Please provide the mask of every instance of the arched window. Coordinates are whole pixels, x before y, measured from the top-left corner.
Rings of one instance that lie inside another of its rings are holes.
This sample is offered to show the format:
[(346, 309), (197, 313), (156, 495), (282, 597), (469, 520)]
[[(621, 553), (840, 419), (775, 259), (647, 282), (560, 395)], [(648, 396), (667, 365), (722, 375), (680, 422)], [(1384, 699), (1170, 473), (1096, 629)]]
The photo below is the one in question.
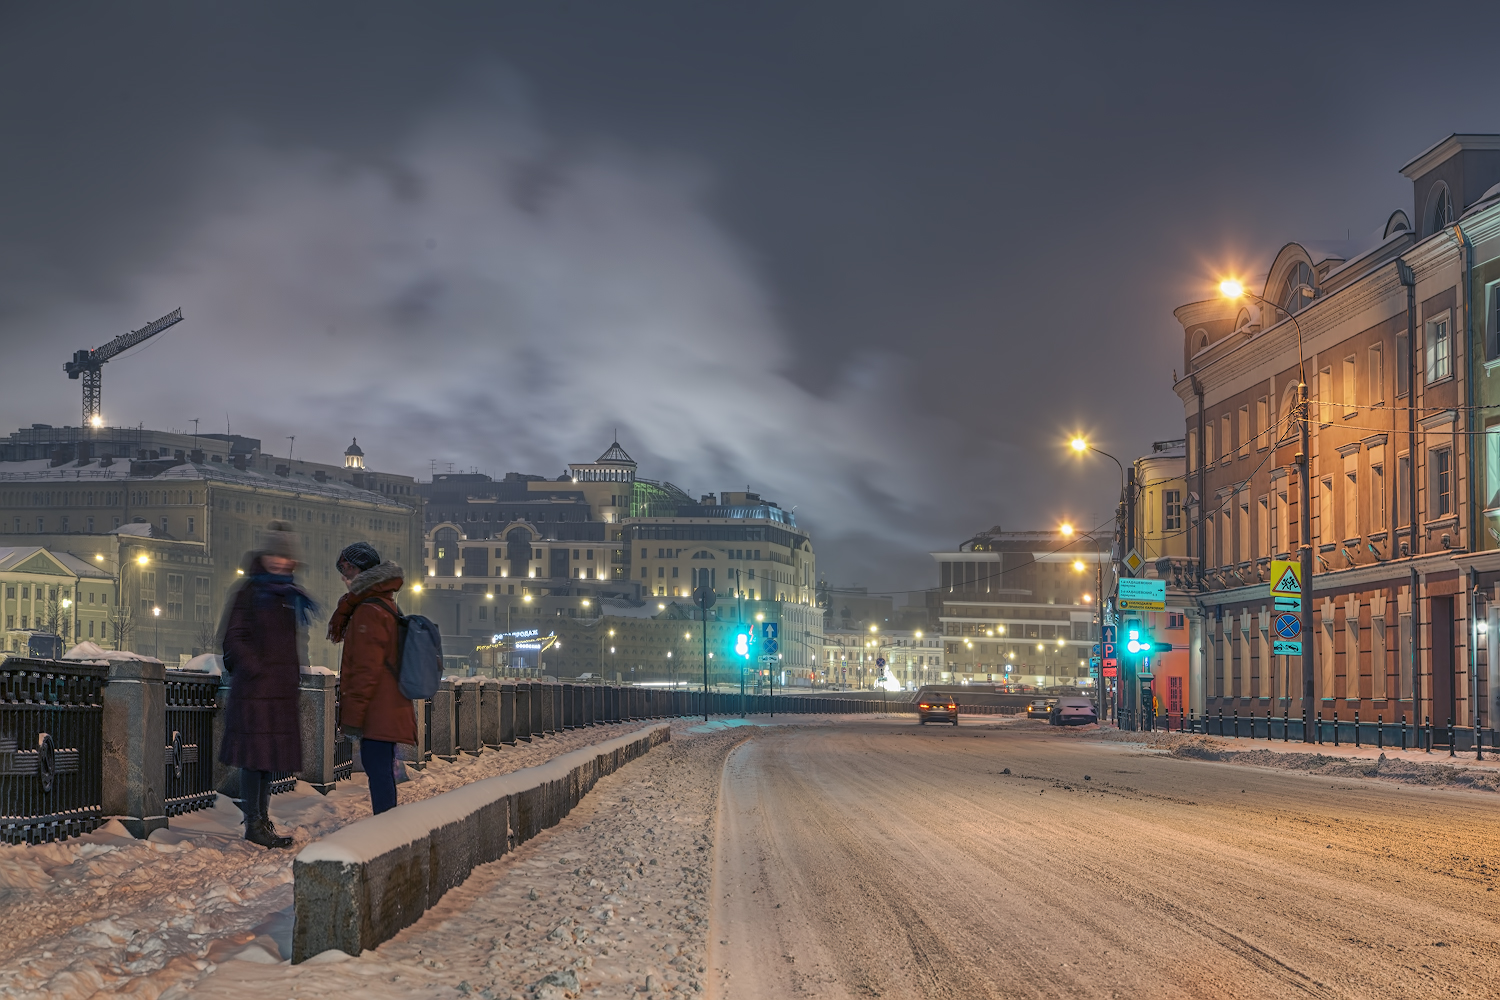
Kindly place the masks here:
[(1315, 279), (1311, 268), (1307, 263), (1299, 261), (1290, 271), (1283, 285), (1280, 303), (1287, 313), (1292, 314), (1299, 312), (1311, 299), (1316, 293)]
[(1427, 231), (1429, 235), (1452, 224), (1455, 216), (1450, 191), (1445, 183), (1438, 182), (1434, 187), (1429, 195), (1427, 217)]
[(1208, 336), (1205, 330), (1200, 329), (1194, 332), (1192, 339), (1192, 354), (1196, 355), (1207, 348), (1209, 344)]

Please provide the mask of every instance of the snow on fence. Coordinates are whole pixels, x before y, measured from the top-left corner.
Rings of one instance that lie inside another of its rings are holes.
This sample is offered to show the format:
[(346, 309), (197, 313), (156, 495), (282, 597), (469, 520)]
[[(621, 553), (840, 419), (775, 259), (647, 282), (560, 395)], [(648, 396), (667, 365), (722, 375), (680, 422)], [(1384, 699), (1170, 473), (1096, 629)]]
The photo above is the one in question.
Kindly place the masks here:
[(560, 821), (601, 778), (671, 738), (669, 725), (658, 725), (558, 757), (542, 765), (491, 778), (351, 824), (302, 849), (294, 861), (293, 963), (297, 963), (334, 948), (354, 956), (383, 942), (414, 922), (446, 892), (465, 881), (475, 867), (492, 861)]

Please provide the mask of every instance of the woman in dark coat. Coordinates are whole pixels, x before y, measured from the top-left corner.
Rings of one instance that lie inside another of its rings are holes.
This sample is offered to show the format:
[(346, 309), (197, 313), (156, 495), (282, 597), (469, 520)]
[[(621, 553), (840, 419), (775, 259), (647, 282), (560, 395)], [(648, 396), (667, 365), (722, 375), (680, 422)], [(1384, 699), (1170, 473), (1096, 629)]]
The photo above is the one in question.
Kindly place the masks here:
[(265, 548), (251, 559), (244, 581), (230, 600), (223, 642), (224, 664), (230, 680), (230, 696), (219, 760), (226, 765), (241, 768), (241, 807), (245, 817), (246, 839), (266, 847), (287, 847), (292, 838), (277, 835), (268, 815), (271, 772), (296, 772), (302, 769), (299, 688), (305, 629), (317, 608), (295, 581), (296, 555), (295, 537), (289, 524), (273, 520), (268, 527)]

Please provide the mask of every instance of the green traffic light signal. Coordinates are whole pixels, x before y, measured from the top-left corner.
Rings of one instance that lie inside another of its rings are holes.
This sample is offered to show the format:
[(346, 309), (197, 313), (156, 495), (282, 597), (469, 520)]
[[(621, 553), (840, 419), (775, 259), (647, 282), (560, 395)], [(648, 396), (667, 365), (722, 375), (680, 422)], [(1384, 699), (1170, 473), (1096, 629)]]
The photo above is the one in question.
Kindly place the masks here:
[(736, 636), (735, 652), (742, 657), (748, 658), (749, 652), (748, 646), (749, 638), (748, 634), (741, 633)]

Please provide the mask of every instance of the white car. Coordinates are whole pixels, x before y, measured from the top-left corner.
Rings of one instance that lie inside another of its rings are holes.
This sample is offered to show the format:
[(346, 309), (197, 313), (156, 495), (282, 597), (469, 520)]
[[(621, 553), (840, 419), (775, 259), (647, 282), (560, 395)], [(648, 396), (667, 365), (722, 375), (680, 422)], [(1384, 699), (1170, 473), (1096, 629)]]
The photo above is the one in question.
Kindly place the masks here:
[(1094, 703), (1087, 697), (1059, 697), (1054, 704), (1049, 717), (1049, 723), (1056, 726), (1071, 725), (1085, 725), (1098, 722)]

